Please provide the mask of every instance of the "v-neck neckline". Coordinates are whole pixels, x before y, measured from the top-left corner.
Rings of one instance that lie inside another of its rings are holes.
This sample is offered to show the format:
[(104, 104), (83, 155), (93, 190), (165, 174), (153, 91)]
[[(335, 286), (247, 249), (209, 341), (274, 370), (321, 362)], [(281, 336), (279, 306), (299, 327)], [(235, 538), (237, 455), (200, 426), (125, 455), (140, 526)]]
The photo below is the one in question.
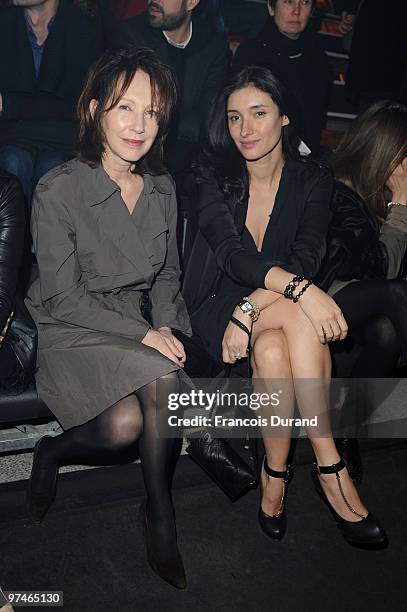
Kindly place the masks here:
[(275, 194), (274, 204), (269, 216), (265, 231), (263, 237), (260, 250), (258, 249), (254, 238), (247, 226), (246, 223), (249, 199), (250, 195), (248, 195), (247, 202), (246, 216), (245, 220), (244, 227), (253, 243), (257, 253), (262, 254), (264, 246), (270, 230), (272, 220), (274, 221), (279, 214), (281, 205), (282, 198), (280, 197), (285, 177), (287, 164), (287, 159), (283, 166), (276, 195)]

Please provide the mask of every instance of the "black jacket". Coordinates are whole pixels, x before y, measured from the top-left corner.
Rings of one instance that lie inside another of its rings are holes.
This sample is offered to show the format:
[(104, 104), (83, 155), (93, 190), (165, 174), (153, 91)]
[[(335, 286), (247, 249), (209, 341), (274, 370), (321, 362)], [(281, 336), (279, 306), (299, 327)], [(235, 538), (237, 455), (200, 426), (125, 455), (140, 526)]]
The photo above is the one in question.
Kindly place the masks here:
[(64, 151), (68, 154), (72, 152), (76, 135), (72, 124), (78, 99), (83, 87), (87, 72), (90, 66), (102, 52), (102, 32), (100, 22), (96, 19), (85, 14), (69, 0), (61, 0), (46, 42), (38, 79), (36, 77), (23, 9), (18, 7), (0, 9), (1, 34), (0, 39), (0, 89), (3, 99), (3, 111), (0, 121), (0, 144), (13, 144), (35, 151), (41, 148), (55, 149)]
[[(207, 23), (197, 18), (193, 23), (193, 31), (191, 40), (185, 50), (186, 60), (183, 82), (179, 84), (180, 99), (178, 104), (176, 116), (169, 146), (169, 160), (175, 155), (178, 159), (175, 172), (191, 162), (191, 151), (195, 151), (199, 143), (205, 135), (205, 125), (208, 114), (215, 98), (223, 84), (226, 74), (228, 59), (228, 49), (225, 37), (221, 34), (213, 33)], [(150, 27), (147, 12), (120, 23), (112, 43), (117, 46), (132, 44), (153, 49), (164, 63), (171, 66), (171, 58), (169, 52), (169, 45), (161, 31)]]
[(234, 57), (232, 68), (236, 71), (247, 65), (260, 65), (269, 67), (291, 92), (293, 99), (295, 113), (297, 117), (299, 135), (315, 153), (320, 145), (321, 132), (325, 124), (330, 82), (330, 72), (326, 55), (320, 46), (315, 33), (309, 28), (301, 34), (297, 40), (293, 40), (280, 33), (275, 24), (274, 19), (270, 19), (258, 37), (239, 46)]
[(295, 274), (302, 274), (308, 278), (315, 278), (325, 253), (325, 240), (331, 214), (329, 206), (333, 181), (330, 173), (313, 162), (286, 160), (275, 205), (279, 199), (281, 205), (274, 232), (273, 257), (268, 259), (262, 255), (248, 252), (241, 244), (241, 234), (245, 224), (248, 204), (248, 195), (240, 202), (225, 199), (214, 178), (209, 174), (199, 181), (199, 231), (188, 264), (184, 280), (183, 295), (190, 312), (194, 313), (215, 288), (219, 270), (225, 273), (237, 283), (254, 288), (264, 288), (265, 277), (272, 266), (277, 265)]
[(335, 181), (331, 204), (332, 214), (327, 240), (327, 250), (316, 279), (316, 284), (326, 291), (335, 280), (367, 279), (372, 278), (383, 279), (387, 278), (388, 260), (388, 254), (384, 243), (379, 240), (380, 234), (380, 223), (370, 212), (363, 200), (355, 192), (340, 181)]
[(18, 274), (22, 255), (24, 238), (24, 200), (19, 183), (15, 177), (0, 170), (0, 332), (4, 327), (8, 318), (14, 307)]

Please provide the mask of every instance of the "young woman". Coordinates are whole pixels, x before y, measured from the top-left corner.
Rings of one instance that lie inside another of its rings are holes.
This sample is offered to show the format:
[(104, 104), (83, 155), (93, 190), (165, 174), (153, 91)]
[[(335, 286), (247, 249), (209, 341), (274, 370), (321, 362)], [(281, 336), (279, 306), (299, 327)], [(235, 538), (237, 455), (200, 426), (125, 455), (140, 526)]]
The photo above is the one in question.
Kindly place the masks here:
[[(333, 158), (335, 181), (332, 204), (333, 216), (328, 238), (327, 252), (318, 277), (319, 284), (328, 290), (343, 311), (349, 326), (353, 329), (377, 315), (385, 315), (392, 321), (405, 354), (407, 354), (407, 289), (404, 281), (396, 280), (403, 274), (407, 245), (407, 106), (391, 101), (381, 101), (372, 106), (357, 118), (344, 137)], [(364, 363), (374, 368), (374, 362), (382, 368), (377, 352), (365, 351)], [(387, 360), (391, 374), (398, 351), (396, 346), (394, 358)], [(365, 376), (380, 376), (380, 372), (370, 370)]]
[[(176, 588), (185, 588), (186, 582), (183, 564), (177, 546), (175, 522), (170, 490), (171, 473), (181, 441), (159, 437), (158, 431), (165, 412), (156, 401), (157, 381), (166, 377), (168, 385), (177, 385), (177, 371), (184, 366), (185, 356), (182, 344), (172, 334), (173, 328), (190, 334), (189, 319), (179, 289), (179, 268), (176, 241), (176, 202), (173, 183), (162, 167), (162, 147), (174, 98), (174, 83), (170, 72), (150, 50), (134, 48), (105, 53), (92, 68), (79, 103), (80, 132), (79, 157), (42, 178), (35, 194), (32, 227), (40, 278), (30, 287), (28, 305), (39, 328), (38, 391), (66, 431), (61, 436), (42, 438), (35, 450), (29, 489), (29, 507), (34, 517), (42, 519), (54, 497), (58, 466), (80, 462), (89, 464), (102, 452), (116, 452), (138, 441), (147, 499), (142, 515), (145, 530), (148, 560), (154, 571)], [(152, 326), (142, 315), (141, 300), (146, 291), (151, 301)]]
[[(317, 273), (325, 251), (325, 238), (330, 217), (329, 205), (332, 187), (331, 175), (313, 163), (300, 161), (296, 153), (287, 98), (284, 88), (267, 68), (247, 67), (232, 77), (221, 93), (212, 112), (208, 149), (201, 163), (200, 192), (200, 231), (185, 280), (184, 296), (191, 309), (193, 328), (210, 354), (220, 362), (235, 363), (246, 356), (249, 340), (252, 348), (253, 383), (261, 385), (273, 379), (287, 379), (286, 396), (295, 397), (303, 417), (320, 412), (324, 435), (315, 436), (308, 430), (317, 461), (313, 476), (319, 493), (332, 509), (344, 537), (352, 543), (365, 544), (383, 542), (386, 536), (380, 525), (365, 508), (337, 451), (326, 424), (326, 390), (321, 383), (313, 394), (299, 379), (315, 379), (329, 381), (331, 363), (327, 339), (344, 339), (348, 330), (342, 313), (331, 297), (309, 282)], [(264, 438), (266, 453), (261, 474), (262, 494), (258, 520), (265, 533), (272, 538), (282, 538), (286, 527), (285, 501), (290, 474), (287, 462), (291, 434), (287, 430), (284, 436)], [(219, 269), (223, 277), (219, 283)]]
[[(327, 239), (327, 252), (317, 278), (318, 285), (328, 291), (342, 310), (350, 328), (352, 340), (356, 340), (361, 348), (348, 376), (355, 378), (392, 378), (401, 352), (407, 356), (407, 284), (401, 279), (406, 269), (407, 227), (407, 106), (393, 101), (382, 101), (373, 105), (357, 118), (344, 137), (333, 158), (335, 178), (332, 206), (333, 215)], [(353, 477), (361, 478), (362, 468), (356, 439), (347, 439), (343, 448)], [(366, 413), (355, 418), (353, 411), (346, 411), (347, 426), (354, 424), (354, 433), (358, 431), (357, 421), (368, 417)], [(365, 405), (368, 410), (374, 409), (388, 394), (388, 388), (383, 389), (383, 397), (378, 397), (379, 388), (375, 388), (375, 400)], [(351, 403), (349, 396), (344, 405)]]

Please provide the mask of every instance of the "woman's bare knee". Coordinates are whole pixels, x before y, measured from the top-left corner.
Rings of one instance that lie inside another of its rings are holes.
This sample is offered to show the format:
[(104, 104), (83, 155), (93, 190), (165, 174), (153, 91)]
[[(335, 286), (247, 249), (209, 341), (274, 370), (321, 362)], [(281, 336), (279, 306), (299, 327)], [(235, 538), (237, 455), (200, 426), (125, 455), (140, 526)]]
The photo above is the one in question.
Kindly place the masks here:
[(259, 334), (254, 343), (253, 350), (253, 358), (254, 362), (258, 368), (275, 363), (281, 364), (289, 362), (289, 356), (288, 345), (284, 333), (279, 330), (268, 330)]

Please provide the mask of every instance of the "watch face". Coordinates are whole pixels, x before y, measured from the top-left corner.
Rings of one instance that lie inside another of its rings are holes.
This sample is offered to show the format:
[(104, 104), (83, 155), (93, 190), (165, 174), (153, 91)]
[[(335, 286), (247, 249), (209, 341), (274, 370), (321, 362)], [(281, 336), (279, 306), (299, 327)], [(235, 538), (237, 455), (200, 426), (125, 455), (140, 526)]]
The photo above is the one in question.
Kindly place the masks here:
[(253, 305), (248, 302), (244, 302), (239, 305), (241, 309), (244, 313), (251, 313), (253, 310)]

